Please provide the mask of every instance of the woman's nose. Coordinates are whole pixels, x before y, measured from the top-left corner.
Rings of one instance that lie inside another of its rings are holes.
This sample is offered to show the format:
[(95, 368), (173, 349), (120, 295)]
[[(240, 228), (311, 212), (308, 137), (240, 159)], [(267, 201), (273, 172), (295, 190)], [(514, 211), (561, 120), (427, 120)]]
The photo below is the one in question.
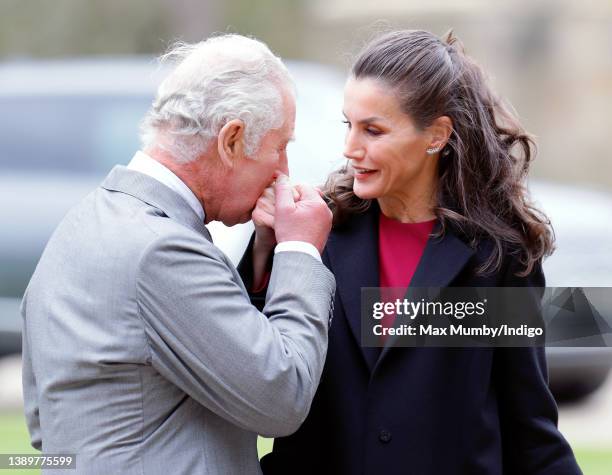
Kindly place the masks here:
[(356, 141), (350, 130), (346, 136), (343, 155), (348, 159), (359, 160), (365, 158), (365, 151), (364, 147)]

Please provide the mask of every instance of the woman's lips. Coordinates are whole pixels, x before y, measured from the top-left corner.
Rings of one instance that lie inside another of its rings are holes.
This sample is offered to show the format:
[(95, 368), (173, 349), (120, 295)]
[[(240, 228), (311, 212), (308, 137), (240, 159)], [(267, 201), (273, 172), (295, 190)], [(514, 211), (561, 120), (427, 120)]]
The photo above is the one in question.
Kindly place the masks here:
[(362, 168), (355, 168), (354, 171), (355, 171), (354, 175), (356, 180), (362, 181), (372, 177), (374, 175), (379, 171), (377, 170), (368, 169)]

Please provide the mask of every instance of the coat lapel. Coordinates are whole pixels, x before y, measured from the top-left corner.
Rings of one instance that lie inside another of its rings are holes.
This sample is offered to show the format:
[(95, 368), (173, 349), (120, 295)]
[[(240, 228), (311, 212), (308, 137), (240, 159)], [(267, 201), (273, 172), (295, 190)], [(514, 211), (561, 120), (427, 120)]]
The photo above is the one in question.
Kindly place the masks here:
[[(410, 284), (411, 287), (435, 287), (440, 288), (449, 286), (475, 253), (473, 249), (459, 238), (451, 228), (447, 227), (445, 234), (440, 237), (430, 237), (425, 248)], [(382, 362), (388, 355), (398, 337), (389, 337), (375, 368), (379, 367)], [(434, 235), (440, 228), (439, 221), (432, 230)]]
[(361, 351), (369, 370), (373, 369), (380, 354), (380, 348), (362, 347), (361, 342), (361, 287), (379, 287), (378, 230), (378, 207), (374, 202), (369, 210), (352, 218), (346, 226), (335, 230), (330, 236), (326, 249), (337, 284), (337, 291), (352, 334)]

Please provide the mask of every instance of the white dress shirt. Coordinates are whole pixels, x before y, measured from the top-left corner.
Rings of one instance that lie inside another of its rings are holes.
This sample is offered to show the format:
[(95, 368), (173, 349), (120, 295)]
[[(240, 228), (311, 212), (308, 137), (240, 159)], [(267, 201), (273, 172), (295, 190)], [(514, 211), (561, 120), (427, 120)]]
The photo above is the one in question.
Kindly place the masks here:
[[(205, 212), (200, 202), (195, 195), (185, 183), (169, 169), (159, 162), (150, 157), (142, 151), (138, 151), (134, 156), (126, 168), (148, 175), (171, 189), (181, 196), (204, 222), (205, 218)], [(310, 243), (299, 241), (287, 241), (277, 244), (274, 253), (292, 251), (306, 253), (321, 262), (321, 256), (315, 246)]]

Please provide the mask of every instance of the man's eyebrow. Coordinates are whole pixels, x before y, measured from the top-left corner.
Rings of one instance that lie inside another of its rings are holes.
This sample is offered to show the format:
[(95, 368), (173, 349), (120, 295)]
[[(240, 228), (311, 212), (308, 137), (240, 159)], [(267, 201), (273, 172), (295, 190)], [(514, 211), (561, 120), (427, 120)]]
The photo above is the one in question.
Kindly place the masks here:
[[(369, 124), (373, 122), (385, 120), (383, 118), (375, 116), (371, 116), (364, 119), (359, 120), (358, 122), (362, 124)], [(348, 119), (345, 113), (343, 112), (341, 113), (345, 116), (344, 117)]]
[(287, 146), (290, 142), (291, 143), (295, 141), (295, 134), (294, 134), (287, 140), (285, 140), (279, 143), (283, 146)]

